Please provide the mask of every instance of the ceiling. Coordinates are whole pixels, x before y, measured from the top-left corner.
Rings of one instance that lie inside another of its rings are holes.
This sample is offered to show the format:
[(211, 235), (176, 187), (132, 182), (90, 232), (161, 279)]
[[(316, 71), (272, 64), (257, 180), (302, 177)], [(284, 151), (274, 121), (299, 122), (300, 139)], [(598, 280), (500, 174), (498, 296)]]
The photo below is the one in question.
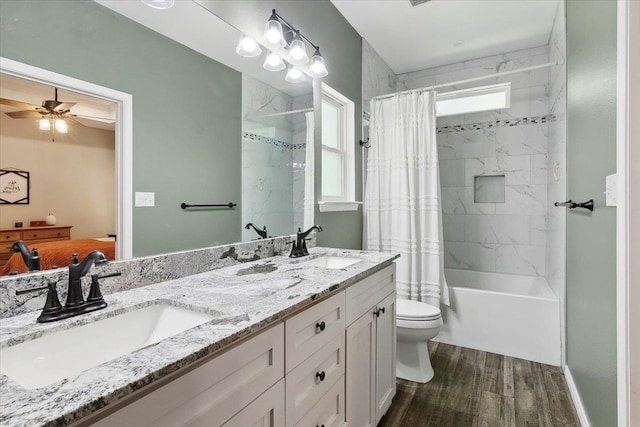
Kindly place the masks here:
[(522, 49), (544, 45), (548, 43), (559, 0), (431, 0), (413, 6), (409, 0), (330, 0), (349, 22), (386, 62), (396, 74), (400, 74)]
[[(105, 120), (90, 120), (74, 116), (75, 120), (88, 127), (110, 130), (115, 130), (116, 104), (112, 102), (63, 89), (58, 89), (58, 99), (63, 102), (73, 102), (77, 103), (71, 109), (72, 114), (101, 118)], [(54, 87), (52, 86), (5, 74), (0, 72), (0, 97), (23, 102), (37, 106), (41, 105), (44, 100), (54, 99)], [(5, 105), (0, 105), (0, 109), (2, 113), (22, 110), (23, 109)], [(28, 119), (15, 119), (19, 120), (28, 121)]]

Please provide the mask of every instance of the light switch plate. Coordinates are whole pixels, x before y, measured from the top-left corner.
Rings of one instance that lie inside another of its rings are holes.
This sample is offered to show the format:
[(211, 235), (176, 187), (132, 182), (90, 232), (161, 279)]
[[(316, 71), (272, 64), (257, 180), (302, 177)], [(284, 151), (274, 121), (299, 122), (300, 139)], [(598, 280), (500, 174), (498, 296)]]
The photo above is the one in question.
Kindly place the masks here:
[(155, 192), (135, 192), (135, 207), (155, 207)]
[(606, 189), (604, 193), (606, 197), (606, 206), (617, 206), (617, 174), (613, 174), (606, 177)]

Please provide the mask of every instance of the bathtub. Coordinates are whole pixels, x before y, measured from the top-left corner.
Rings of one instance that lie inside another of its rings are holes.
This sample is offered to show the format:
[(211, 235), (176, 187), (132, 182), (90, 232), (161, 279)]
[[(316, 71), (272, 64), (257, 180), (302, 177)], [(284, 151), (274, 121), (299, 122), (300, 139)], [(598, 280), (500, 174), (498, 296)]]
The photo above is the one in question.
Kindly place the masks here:
[(544, 278), (518, 275), (480, 272), (454, 269), (445, 269), (445, 276), (449, 285), (450, 307), (441, 306), (443, 321), (442, 330), (434, 341), (466, 347), (558, 366), (561, 364), (561, 344), (560, 303), (558, 298)]

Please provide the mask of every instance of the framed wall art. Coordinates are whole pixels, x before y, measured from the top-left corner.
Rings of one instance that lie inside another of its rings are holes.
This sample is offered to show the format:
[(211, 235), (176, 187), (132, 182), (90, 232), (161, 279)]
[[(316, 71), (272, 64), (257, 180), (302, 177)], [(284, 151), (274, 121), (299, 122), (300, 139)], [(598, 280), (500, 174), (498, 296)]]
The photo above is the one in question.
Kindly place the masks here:
[(0, 169), (0, 204), (29, 204), (29, 187), (30, 181), (29, 172), (15, 169)]

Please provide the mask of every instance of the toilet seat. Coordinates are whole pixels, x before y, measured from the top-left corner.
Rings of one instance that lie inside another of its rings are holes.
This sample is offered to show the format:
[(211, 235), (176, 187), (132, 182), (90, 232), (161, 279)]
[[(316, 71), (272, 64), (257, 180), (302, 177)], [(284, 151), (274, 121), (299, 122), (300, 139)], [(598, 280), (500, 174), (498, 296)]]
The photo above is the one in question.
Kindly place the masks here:
[(413, 321), (426, 321), (441, 319), (441, 313), (439, 308), (426, 303), (410, 300), (398, 299), (396, 307), (396, 320)]

